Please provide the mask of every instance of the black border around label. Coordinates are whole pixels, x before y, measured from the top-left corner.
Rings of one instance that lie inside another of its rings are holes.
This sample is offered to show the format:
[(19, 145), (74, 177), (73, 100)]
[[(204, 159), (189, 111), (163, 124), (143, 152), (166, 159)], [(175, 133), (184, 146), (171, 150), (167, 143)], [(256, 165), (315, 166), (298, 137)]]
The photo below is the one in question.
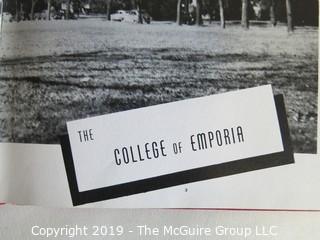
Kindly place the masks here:
[(274, 96), (284, 151), (270, 154), (247, 158), (229, 162), (173, 173), (169, 174), (136, 181), (91, 190), (79, 192), (74, 164), (68, 135), (61, 136), (60, 140), (68, 182), (71, 194), (72, 200), (74, 206), (94, 202), (106, 200), (146, 192), (193, 182), (206, 180), (226, 176), (262, 169), (294, 163), (293, 151), (290, 136), (284, 101), (282, 94)]

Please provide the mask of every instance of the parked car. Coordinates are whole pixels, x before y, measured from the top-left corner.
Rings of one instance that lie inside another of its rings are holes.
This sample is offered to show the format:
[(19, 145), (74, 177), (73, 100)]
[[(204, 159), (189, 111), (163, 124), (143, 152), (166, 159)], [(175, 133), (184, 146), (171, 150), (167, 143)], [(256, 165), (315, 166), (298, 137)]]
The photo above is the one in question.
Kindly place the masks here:
[[(139, 21), (139, 11), (137, 10), (133, 10), (127, 11), (123, 10), (119, 10), (115, 13), (110, 15), (111, 20), (114, 21), (127, 22), (138, 23)], [(149, 24), (151, 21), (151, 17), (148, 13), (143, 10), (141, 11), (142, 15), (142, 21)]]
[(127, 20), (129, 16), (130, 18), (129, 12), (124, 10), (119, 10), (115, 13), (110, 15), (110, 19), (113, 21), (124, 21), (125, 17)]
[[(129, 16), (127, 21), (132, 22), (139, 22), (139, 10), (132, 10), (129, 12), (130, 18)], [(146, 11), (142, 10), (141, 12), (142, 16), (142, 21), (148, 24), (152, 23), (151, 22), (151, 17)]]

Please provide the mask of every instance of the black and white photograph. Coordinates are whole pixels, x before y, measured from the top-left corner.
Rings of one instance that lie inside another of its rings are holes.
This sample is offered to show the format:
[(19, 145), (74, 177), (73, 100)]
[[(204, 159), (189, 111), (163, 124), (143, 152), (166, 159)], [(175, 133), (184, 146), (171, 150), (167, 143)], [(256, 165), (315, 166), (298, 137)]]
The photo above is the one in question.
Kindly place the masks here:
[(317, 153), (318, 85), (318, 0), (115, 0), (0, 0), (2, 10), (2, 29), (0, 43), (0, 142), (55, 144), (59, 143), (59, 137), (67, 133), (66, 122), (83, 118), (220, 93), (264, 85), (271, 84), (274, 94), (283, 94), (294, 153)]

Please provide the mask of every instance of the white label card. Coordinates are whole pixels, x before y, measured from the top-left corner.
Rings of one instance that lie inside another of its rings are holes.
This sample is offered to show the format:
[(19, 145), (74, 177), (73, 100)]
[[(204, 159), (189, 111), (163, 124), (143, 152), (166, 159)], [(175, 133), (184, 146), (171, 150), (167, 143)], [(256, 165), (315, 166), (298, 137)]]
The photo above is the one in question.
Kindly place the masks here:
[[(271, 85), (264, 86), (175, 102), (94, 117), (68, 122), (67, 125), (76, 183), (78, 192), (91, 191), (148, 179), (154, 179), (160, 176), (170, 176), (172, 180), (176, 173), (186, 173), (190, 170), (199, 169), (243, 159), (248, 159), (275, 153), (284, 152), (284, 147), (274, 98)], [(153, 189), (170, 186), (170, 183), (159, 187), (149, 187)], [(175, 185), (184, 182), (179, 180)], [(152, 185), (151, 181), (146, 185)]]

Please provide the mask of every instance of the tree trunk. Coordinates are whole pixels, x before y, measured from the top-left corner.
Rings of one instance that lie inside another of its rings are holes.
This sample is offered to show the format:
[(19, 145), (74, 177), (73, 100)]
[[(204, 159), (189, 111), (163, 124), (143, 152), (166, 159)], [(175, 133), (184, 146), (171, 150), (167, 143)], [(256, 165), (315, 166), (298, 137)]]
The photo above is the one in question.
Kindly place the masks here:
[(3, 20), (3, 13), (4, 5), (4, 1), (1, 1), (0, 10), (0, 20), (1, 18), (0, 22), (1, 20), (0, 25), (0, 40), (1, 42), (2, 34)]
[[(225, 22), (224, 11), (224, 7), (223, 0), (219, 0), (220, 17), (220, 23), (222, 28), (224, 29), (225, 27)], [(211, 21), (211, 18), (210, 19)]]
[(138, 0), (137, 4), (138, 10), (138, 23), (143, 24), (142, 9), (142, 0)]
[(201, 7), (200, 0), (196, 0), (196, 6), (197, 4), (196, 9), (196, 25), (200, 26), (201, 24)]
[(16, 0), (15, 2), (16, 4), (15, 9), (16, 7), (15, 19), (17, 23), (19, 20), (19, 9), (20, 11), (19, 4), (19, 0)]
[(47, 3), (47, 8), (48, 6), (47, 13), (47, 20), (49, 20), (50, 22), (51, 18), (51, 0), (48, 0)]
[(34, 20), (34, 9), (36, 4), (38, 0), (32, 0), (31, 7), (30, 16), (31, 14), (31, 20)]
[(184, 0), (185, 6), (186, 15), (184, 19), (183, 20), (184, 23), (189, 24), (190, 24), (190, 10), (189, 12), (190, 8), (189, 10), (190, 5), (189, 0)]
[(242, 0), (242, 13), (241, 24), (243, 28), (248, 29), (249, 27), (248, 9), (248, 0)]
[(270, 21), (273, 26), (276, 26), (277, 22), (277, 21), (275, 13), (275, 0), (271, 0), (270, 11)]
[(67, 6), (66, 13), (66, 19), (69, 20), (70, 16), (70, 1), (72, 0), (67, 0), (67, 4), (66, 2)]
[(131, 7), (132, 9), (136, 9), (137, 8), (136, 4), (136, 0), (131, 0)]
[(189, 9), (190, 5), (189, 0), (185, 0), (184, 3), (185, 3), (186, 13), (188, 16), (190, 14)]
[(107, 10), (106, 8), (107, 12), (106, 15), (107, 13), (107, 20), (110, 21), (111, 19), (110, 15), (111, 11), (111, 6), (112, 0), (107, 0)]
[(294, 30), (292, 15), (292, 7), (291, 0), (286, 0), (286, 4), (287, 16), (287, 22), (288, 32), (293, 32)]
[(79, 18), (79, 14), (80, 6), (78, 5), (80, 5), (79, 1), (81, 0), (73, 0), (73, 11), (74, 17), (76, 13), (78, 18)]
[(182, 25), (181, 16), (181, 0), (178, 0), (177, 3), (177, 23), (178, 25)]

